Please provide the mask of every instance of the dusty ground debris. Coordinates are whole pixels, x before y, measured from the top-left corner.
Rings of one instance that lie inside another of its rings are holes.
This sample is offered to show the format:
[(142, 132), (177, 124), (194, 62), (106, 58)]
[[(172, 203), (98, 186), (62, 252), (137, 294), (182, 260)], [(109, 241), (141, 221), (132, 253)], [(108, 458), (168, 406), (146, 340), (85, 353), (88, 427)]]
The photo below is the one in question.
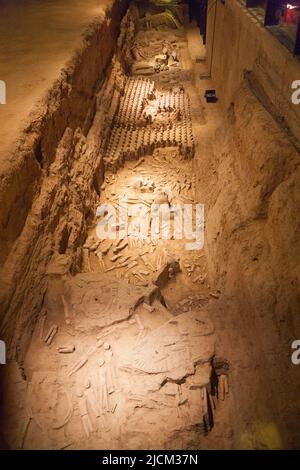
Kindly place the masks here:
[[(97, 17), (87, 28), (77, 51), (31, 116), (17, 143), (17, 149), (0, 168), (0, 300), (1, 310), (0, 335), (5, 341), (7, 360), (1, 379), (0, 444), (15, 449), (166, 449), (297, 448), (299, 441), (299, 382), (285, 349), (299, 327), (299, 154), (286, 126), (291, 114), (286, 100), (287, 78), (294, 73), (292, 53), (286, 58), (281, 49), (271, 54), (273, 37), (262, 25), (259, 34), (265, 33), (262, 43), (253, 33), (254, 22), (247, 24), (247, 33), (255, 46), (249, 55), (243, 37), (233, 62), (230, 52), (244, 30), (238, 22), (250, 21), (240, 2), (209, 2), (207, 48), (202, 45), (198, 27), (190, 22), (186, 2), (102, 0), (97, 3)], [(192, 235), (187, 228), (179, 234), (181, 207), (188, 208), (205, 204), (204, 249), (186, 249)], [(155, 225), (153, 206), (170, 210), (170, 221)], [(203, 98), (206, 90), (216, 89), (219, 103), (206, 103)], [(144, 233), (133, 211), (138, 208), (147, 214)], [(99, 224), (112, 227), (113, 239), (99, 236)], [(214, 11), (218, 17), (214, 47), (211, 35)], [(119, 216), (125, 208), (128, 216), (126, 222)], [(298, 117), (289, 131), (297, 132)], [(245, 74), (245, 56), (251, 71)], [(279, 120), (273, 112), (280, 106)], [(282, 94), (274, 93), (280, 83)], [(95, 1), (86, 0), (84, 9)]]

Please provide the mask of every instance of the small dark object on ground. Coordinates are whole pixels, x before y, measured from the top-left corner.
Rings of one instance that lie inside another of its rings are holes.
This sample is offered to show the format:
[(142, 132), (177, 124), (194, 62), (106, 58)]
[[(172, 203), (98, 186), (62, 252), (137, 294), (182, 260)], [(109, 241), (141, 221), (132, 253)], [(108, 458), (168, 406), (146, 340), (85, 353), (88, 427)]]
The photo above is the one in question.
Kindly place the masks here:
[(216, 95), (216, 90), (210, 89), (208, 90), (206, 90), (204, 96), (206, 99), (207, 103), (214, 103), (218, 101), (218, 99)]

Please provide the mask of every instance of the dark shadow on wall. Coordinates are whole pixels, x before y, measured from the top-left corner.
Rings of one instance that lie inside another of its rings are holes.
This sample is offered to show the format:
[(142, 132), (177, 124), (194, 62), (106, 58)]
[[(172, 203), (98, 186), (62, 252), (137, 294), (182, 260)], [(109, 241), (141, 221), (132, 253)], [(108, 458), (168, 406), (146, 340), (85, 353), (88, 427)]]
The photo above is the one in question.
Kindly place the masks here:
[(203, 39), (203, 43), (206, 44), (207, 14), (208, 0), (188, 0), (189, 6), (190, 23), (191, 22), (196, 22), (199, 28), (200, 28), (200, 32)]

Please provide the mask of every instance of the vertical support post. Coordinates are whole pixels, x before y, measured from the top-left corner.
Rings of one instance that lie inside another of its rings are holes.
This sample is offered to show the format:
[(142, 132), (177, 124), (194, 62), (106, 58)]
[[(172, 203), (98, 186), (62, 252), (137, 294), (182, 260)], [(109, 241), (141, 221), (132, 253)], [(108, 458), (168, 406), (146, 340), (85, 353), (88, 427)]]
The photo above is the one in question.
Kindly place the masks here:
[(279, 22), (279, 13), (281, 4), (283, 3), (282, 0), (267, 0), (267, 3), (265, 17), (264, 25), (266, 26), (277, 25)]
[(208, 0), (202, 0), (200, 1), (199, 10), (199, 20), (200, 32), (203, 38), (203, 42), (205, 45), (206, 41), (206, 37), (207, 21), (207, 8)]
[(296, 37), (294, 50), (294, 54), (296, 55), (300, 55), (300, 16), (298, 20), (298, 21)]

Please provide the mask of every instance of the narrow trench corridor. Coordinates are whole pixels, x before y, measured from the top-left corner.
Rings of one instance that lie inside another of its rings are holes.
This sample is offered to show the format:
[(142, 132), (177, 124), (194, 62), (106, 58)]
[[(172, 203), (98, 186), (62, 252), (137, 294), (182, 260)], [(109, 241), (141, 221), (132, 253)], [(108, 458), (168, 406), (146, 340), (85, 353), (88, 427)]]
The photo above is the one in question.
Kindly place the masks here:
[[(165, 448), (230, 447), (230, 436), (226, 401), (229, 392), (227, 360), (215, 358), (214, 326), (205, 308), (210, 301), (219, 297), (208, 284), (205, 256), (201, 247), (190, 250), (185, 247), (194, 240), (185, 239), (183, 233), (176, 234), (179, 222), (174, 213), (176, 207), (193, 206), (195, 199), (193, 113), (199, 114), (200, 100), (191, 102), (189, 94), (197, 95), (191, 78), (192, 65), (185, 31), (171, 28), (164, 31), (150, 30), (139, 32), (135, 41), (134, 55), (136, 59), (113, 118), (113, 125), (102, 145), (105, 169), (104, 180), (100, 188), (99, 207), (114, 206), (116, 239), (98, 239), (97, 230), (99, 220), (108, 224), (112, 215), (102, 209), (91, 223), (88, 236), (84, 243), (82, 271), (69, 280), (58, 278), (50, 281), (30, 346), (24, 361), (24, 372), (28, 382), (23, 411), (17, 415), (12, 438), (16, 447), (27, 448)], [(133, 234), (138, 215), (132, 209), (149, 211), (153, 204), (174, 208), (171, 222), (162, 240), (163, 223), (159, 220), (155, 231), (142, 232)], [(121, 236), (120, 207), (127, 212), (133, 231)], [(65, 252), (68, 241), (68, 233), (61, 240), (60, 254)], [(225, 436), (220, 431), (227, 421), (228, 426)], [(151, 61), (160, 68), (151, 73)]]
[[(289, 364), (289, 347), (282, 353), (300, 322), (293, 316), (297, 305), (297, 288), (288, 275), (298, 269), (296, 256), (286, 261), (286, 248), (276, 250), (279, 207), (285, 206), (285, 194), (270, 202), (277, 189), (289, 181), (288, 194), (292, 194), (298, 170), (297, 156), (285, 135), (243, 83), (225, 115), (218, 103), (203, 103), (204, 92), (215, 87), (204, 60), (207, 53), (195, 21), (190, 22), (187, 8), (157, 12), (151, 2), (130, 2), (118, 26), (108, 21), (104, 28), (116, 28), (110, 34), (111, 57), (97, 61), (92, 56), (108, 30), (92, 33), (84, 63), (85, 76), (72, 64), (49, 99), (56, 118), (35, 121), (25, 132), (34, 132), (34, 148), (32, 168), (41, 183), (30, 201), (25, 200), (26, 214), (21, 211), (22, 227), (15, 233), (9, 228), (7, 238), (10, 256), (3, 252), (3, 305), (6, 309), (1, 328), (8, 345), (9, 360), (1, 377), (1, 435), (5, 446), (14, 449), (194, 449), (273, 448), (296, 447), (298, 440), (299, 401), (297, 397), (298, 383)], [(266, 154), (278, 155), (271, 137), (274, 133), (287, 149), (288, 157), (277, 160), (274, 172)], [(261, 161), (252, 165), (250, 143), (258, 147)], [(286, 263), (283, 277), (273, 267), (285, 258)], [(289, 289), (287, 307), (279, 284)], [(59, 96), (64, 109), (56, 108)], [(284, 212), (283, 221), (294, 218)], [(265, 164), (271, 171), (265, 177)]]

